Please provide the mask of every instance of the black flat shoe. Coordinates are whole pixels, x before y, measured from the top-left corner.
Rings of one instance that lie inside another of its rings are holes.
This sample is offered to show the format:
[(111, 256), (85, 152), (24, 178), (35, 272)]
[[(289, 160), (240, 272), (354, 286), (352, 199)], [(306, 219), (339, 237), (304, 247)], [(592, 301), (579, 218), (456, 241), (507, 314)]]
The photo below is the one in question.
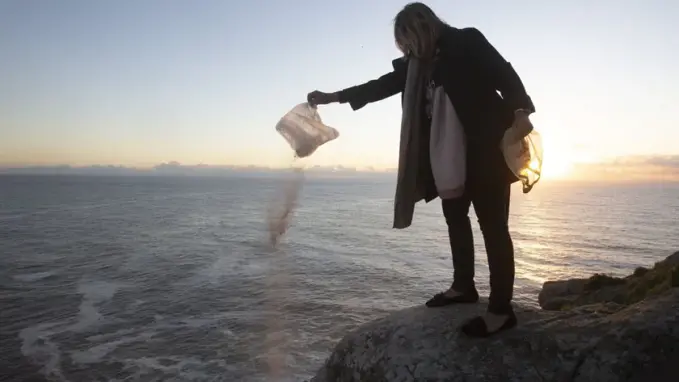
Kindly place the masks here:
[(446, 296), (444, 292), (439, 293), (435, 295), (429, 300), (427, 301), (425, 305), (430, 308), (447, 306), (448, 305), (459, 303), (474, 303), (478, 302), (479, 298), (479, 294), (475, 291), (473, 292), (464, 294), (453, 297)]
[(517, 324), (517, 319), (513, 311), (512, 311), (508, 317), (505, 322), (500, 328), (495, 331), (489, 332), (484, 319), (480, 316), (475, 317), (466, 323), (461, 326), (461, 331), (465, 334), (470, 337), (483, 338), (491, 336), (500, 332), (508, 330), (514, 328)]

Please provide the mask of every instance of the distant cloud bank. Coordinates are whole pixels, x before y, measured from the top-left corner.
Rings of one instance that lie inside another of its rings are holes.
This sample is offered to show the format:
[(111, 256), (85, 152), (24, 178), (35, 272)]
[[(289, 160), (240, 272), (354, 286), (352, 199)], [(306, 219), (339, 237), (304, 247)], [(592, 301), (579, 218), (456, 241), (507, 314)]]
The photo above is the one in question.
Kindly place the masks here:
[[(123, 166), (107, 165), (77, 166), (66, 165), (44, 166), (0, 166), (0, 174), (51, 175), (124, 175), (128, 176), (141, 175), (211, 176), (225, 176), (237, 174), (271, 174), (283, 172), (290, 169), (253, 166), (208, 165), (204, 164), (192, 165), (184, 165), (178, 162), (172, 161), (166, 163), (162, 163), (149, 168), (139, 168)], [(340, 166), (329, 167), (325, 166), (311, 166), (305, 168), (305, 172), (313, 174), (336, 175), (390, 173), (395, 170), (377, 171), (370, 168), (362, 169)]]
[[(159, 164), (149, 168), (139, 168), (109, 165), (77, 166), (64, 165), (52, 166), (0, 166), (0, 174), (53, 175), (119, 175), (128, 176), (141, 175), (198, 176), (261, 175), (271, 175), (283, 172), (290, 169), (249, 166), (209, 165), (204, 164), (192, 165), (186, 165), (172, 161)], [(679, 155), (669, 155), (665, 156), (634, 156), (622, 157), (599, 163), (584, 163), (576, 164), (567, 178), (573, 180), (614, 181), (641, 181), (645, 180), (662, 181), (679, 181)], [(377, 170), (370, 168), (359, 169), (340, 166), (328, 167), (322, 166), (305, 167), (305, 172), (310, 175), (329, 176), (372, 176), (380, 174), (389, 174), (394, 177), (395, 169)]]
[(606, 181), (639, 181), (643, 180), (664, 181), (679, 181), (679, 155), (666, 155), (664, 156), (630, 156), (617, 158), (609, 161), (598, 163), (584, 163), (576, 165), (574, 171), (574, 176), (578, 178), (590, 179)]

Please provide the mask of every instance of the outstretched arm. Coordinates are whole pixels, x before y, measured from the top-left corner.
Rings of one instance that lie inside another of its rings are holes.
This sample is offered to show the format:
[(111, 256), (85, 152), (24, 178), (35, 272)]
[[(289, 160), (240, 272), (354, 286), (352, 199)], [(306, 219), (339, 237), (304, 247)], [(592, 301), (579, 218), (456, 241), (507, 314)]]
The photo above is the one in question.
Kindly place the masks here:
[(405, 71), (395, 70), (376, 79), (367, 82), (361, 85), (351, 87), (343, 90), (336, 93), (338, 102), (343, 103), (349, 103), (353, 110), (357, 110), (370, 103), (382, 100), (392, 96), (402, 91), (405, 83)]
[(505, 60), (500, 53), (496, 50), (479, 30), (474, 28), (466, 28), (465, 30), (470, 39), (471, 44), (471, 48), (478, 60), (478, 63), (483, 69), (484, 74), (491, 80), (494, 85), (513, 110), (525, 110), (529, 112), (535, 112), (535, 108), (530, 97), (528, 95), (520, 78), (510, 63)]
[(308, 102), (313, 105), (319, 105), (333, 103), (337, 102), (342, 103), (349, 103), (355, 111), (370, 103), (382, 100), (403, 91), (405, 84), (407, 68), (407, 61), (403, 58), (392, 60), (393, 71), (371, 81), (333, 93), (326, 93), (318, 91), (313, 91), (307, 95)]

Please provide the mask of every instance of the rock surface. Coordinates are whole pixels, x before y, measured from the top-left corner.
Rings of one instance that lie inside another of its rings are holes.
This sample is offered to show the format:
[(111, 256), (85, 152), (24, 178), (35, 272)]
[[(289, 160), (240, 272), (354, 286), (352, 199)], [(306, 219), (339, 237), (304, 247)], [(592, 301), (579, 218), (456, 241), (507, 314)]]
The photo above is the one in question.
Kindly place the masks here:
[(553, 281), (548, 281), (543, 284), (543, 287), (538, 296), (538, 303), (543, 309), (550, 310), (559, 310), (564, 305), (571, 302), (575, 299), (575, 296), (582, 294), (585, 290), (588, 279), (569, 279), (571, 280)]
[(679, 288), (671, 288), (648, 299), (629, 306), (612, 303), (601, 303), (577, 307), (561, 312), (516, 308), (519, 324), (517, 328), (487, 339), (469, 339), (457, 330), (465, 320), (485, 312), (486, 302), (432, 309), (421, 306), (400, 311), (364, 325), (345, 336), (311, 382), (380, 381), (575, 381), (679, 381)]

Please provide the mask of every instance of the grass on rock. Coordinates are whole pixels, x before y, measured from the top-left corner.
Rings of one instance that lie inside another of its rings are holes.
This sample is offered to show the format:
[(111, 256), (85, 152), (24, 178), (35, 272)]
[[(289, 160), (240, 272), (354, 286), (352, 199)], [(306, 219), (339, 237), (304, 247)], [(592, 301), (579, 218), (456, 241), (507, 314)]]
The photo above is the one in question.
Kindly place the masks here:
[(663, 261), (657, 263), (650, 269), (641, 267), (637, 268), (632, 275), (623, 278), (600, 274), (595, 274), (588, 279), (585, 285), (583, 294), (563, 306), (561, 310), (568, 310), (578, 306), (595, 303), (613, 302), (624, 305), (630, 305), (651, 297), (656, 296), (674, 287), (679, 287), (679, 264), (671, 264)]

